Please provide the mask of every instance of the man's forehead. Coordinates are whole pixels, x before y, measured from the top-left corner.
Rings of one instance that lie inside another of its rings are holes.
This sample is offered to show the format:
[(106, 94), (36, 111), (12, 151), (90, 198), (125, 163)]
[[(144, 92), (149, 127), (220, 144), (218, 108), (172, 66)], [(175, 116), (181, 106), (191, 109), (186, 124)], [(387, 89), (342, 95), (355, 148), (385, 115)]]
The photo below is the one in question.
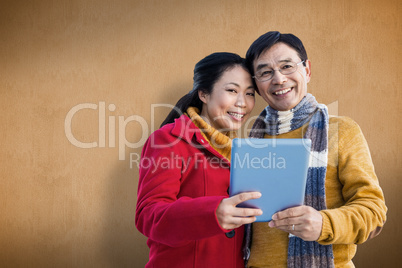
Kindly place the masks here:
[(269, 65), (273, 63), (291, 62), (296, 61), (293, 58), (289, 57), (285, 57), (283, 58), (279, 58), (276, 60), (268, 59), (260, 58), (262, 59), (257, 59), (256, 63), (259, 64), (260, 64), (260, 63)]
[(299, 56), (296, 50), (286, 44), (282, 43), (278, 43), (263, 52), (254, 60), (254, 66), (261, 65), (259, 64), (270, 65), (275, 64), (283, 62), (296, 61), (298, 61), (299, 57)]

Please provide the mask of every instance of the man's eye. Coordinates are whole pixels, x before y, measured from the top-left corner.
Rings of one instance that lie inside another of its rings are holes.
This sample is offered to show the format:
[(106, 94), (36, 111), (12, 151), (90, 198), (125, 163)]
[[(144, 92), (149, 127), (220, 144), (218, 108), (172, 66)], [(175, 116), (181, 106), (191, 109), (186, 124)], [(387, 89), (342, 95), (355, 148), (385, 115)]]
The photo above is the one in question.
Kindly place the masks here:
[(282, 66), (282, 69), (289, 69), (293, 68), (293, 65), (291, 65), (287, 64), (287, 65)]
[(271, 70), (265, 70), (261, 72), (260, 76), (262, 77), (271, 75), (273, 71)]

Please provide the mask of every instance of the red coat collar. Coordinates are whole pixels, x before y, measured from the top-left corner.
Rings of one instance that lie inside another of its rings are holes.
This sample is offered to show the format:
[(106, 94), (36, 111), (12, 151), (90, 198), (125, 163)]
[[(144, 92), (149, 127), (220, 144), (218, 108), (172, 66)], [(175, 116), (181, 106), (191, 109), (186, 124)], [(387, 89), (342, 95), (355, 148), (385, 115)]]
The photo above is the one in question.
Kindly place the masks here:
[(174, 120), (172, 131), (171, 129), (171, 134), (180, 138), (184, 140), (189, 143), (192, 143), (194, 137), (197, 142), (204, 145), (208, 144), (210, 143), (206, 142), (201, 133), (199, 129), (191, 120), (188, 116), (184, 115), (182, 115), (182, 116)]

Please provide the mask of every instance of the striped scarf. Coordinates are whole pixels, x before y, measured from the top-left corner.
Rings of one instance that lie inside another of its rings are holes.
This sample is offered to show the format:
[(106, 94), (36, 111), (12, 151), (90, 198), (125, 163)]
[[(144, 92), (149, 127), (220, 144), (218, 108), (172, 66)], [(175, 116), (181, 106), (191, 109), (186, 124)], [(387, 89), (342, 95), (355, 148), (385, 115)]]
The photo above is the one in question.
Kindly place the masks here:
[[(304, 137), (312, 140), (309, 166), (306, 185), (305, 204), (314, 208), (319, 211), (326, 209), (325, 192), (325, 180), (327, 163), (328, 147), (328, 130), (329, 118), (327, 108), (324, 104), (319, 104), (311, 94), (307, 94), (298, 105), (289, 111), (279, 111), (267, 106), (256, 120), (250, 133), (250, 137), (255, 138), (264, 138), (265, 133), (272, 136), (283, 134), (299, 128), (308, 123)], [(321, 245), (314, 241), (305, 241), (289, 233), (288, 260), (288, 267), (334, 267), (332, 245)], [(247, 261), (250, 253), (251, 235), (251, 225), (246, 226), (245, 247), (245, 257)]]

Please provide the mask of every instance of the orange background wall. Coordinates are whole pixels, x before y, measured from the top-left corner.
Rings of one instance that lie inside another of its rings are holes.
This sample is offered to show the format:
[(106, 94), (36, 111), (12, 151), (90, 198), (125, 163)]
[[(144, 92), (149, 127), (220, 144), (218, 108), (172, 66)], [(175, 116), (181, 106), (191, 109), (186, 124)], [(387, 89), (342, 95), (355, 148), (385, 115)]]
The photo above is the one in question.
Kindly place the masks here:
[[(155, 108), (152, 104), (173, 104), (191, 88), (194, 63), (214, 51), (232, 51), (244, 56), (249, 45), (260, 35), (270, 30), (294, 33), (303, 40), (312, 64), (312, 78), (308, 89), (323, 103), (330, 104), (332, 113), (350, 116), (359, 123), (368, 141), (389, 210), (387, 223), (380, 236), (358, 247), (355, 263), (358, 267), (397, 267), (400, 263), (401, 228), (400, 199), (402, 175), (400, 126), (401, 108), (401, 26), (402, 4), (400, 0), (335, 0), (331, 1), (307, 0), (211, 0), (207, 1), (185, 0), (151, 1), (64, 0), (0, 1), (0, 121), (1, 127), (0, 186), (0, 267), (143, 267), (149, 257), (145, 238), (135, 229), (134, 220), (138, 174), (136, 160), (144, 141), (166, 116), (167, 108)], [(264, 102), (258, 97), (254, 115), (264, 107)], [(94, 148), (83, 148), (74, 139)]]

